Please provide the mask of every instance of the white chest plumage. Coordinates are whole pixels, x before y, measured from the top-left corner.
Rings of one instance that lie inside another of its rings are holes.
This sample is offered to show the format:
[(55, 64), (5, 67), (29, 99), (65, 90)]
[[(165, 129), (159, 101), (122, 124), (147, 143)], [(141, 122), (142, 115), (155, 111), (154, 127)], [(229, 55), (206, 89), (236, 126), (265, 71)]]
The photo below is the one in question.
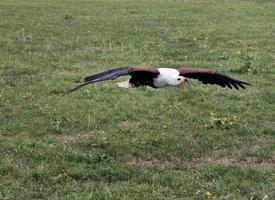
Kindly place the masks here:
[(161, 73), (157, 76), (159, 77), (154, 78), (153, 82), (154, 86), (159, 87), (157, 88), (168, 86), (175, 86), (179, 84), (179, 82), (178, 78), (180, 77), (179, 75), (179, 71), (175, 69), (169, 68), (158, 68), (158, 71)]

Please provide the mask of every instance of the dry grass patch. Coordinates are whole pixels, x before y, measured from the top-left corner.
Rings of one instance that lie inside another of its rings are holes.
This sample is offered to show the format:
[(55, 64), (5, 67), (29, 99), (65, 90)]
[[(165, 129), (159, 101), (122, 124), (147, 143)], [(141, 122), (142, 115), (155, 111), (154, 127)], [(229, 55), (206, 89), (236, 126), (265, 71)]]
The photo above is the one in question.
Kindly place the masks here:
[(175, 169), (179, 167), (180, 165), (180, 160), (175, 158), (174, 160), (168, 160), (150, 159), (146, 159), (134, 157), (130, 157), (126, 162), (127, 165), (133, 167), (141, 168), (146, 169), (158, 169), (162, 170), (169, 169)]
[(263, 134), (259, 136), (258, 135), (256, 142), (245, 145), (240, 148), (235, 148), (231, 151), (228, 154), (228, 150), (224, 149), (215, 149), (209, 154), (205, 155), (201, 158), (199, 160), (207, 161), (207, 162), (226, 166), (230, 166), (234, 165), (254, 168), (265, 169), (274, 169), (275, 167), (275, 155), (272, 155), (270, 158), (262, 159), (261, 160), (259, 156), (257, 156), (257, 151), (261, 150), (268, 142), (272, 140), (270, 136)]
[(137, 121), (132, 121), (126, 120), (128, 121), (123, 121), (119, 123), (118, 122), (118, 127), (124, 129), (134, 128), (138, 128), (139, 127), (141, 123)]
[(71, 135), (61, 135), (59, 139), (60, 142), (64, 144), (75, 144), (77, 141), (82, 140), (87, 140), (89, 138), (89, 134), (73, 134)]
[(242, 160), (241, 160), (237, 158), (227, 157), (223, 158), (211, 157), (205, 157), (201, 159), (210, 163), (222, 165), (227, 166), (234, 166), (232, 165), (247, 167), (262, 169), (274, 169), (275, 167), (275, 156), (272, 157), (272, 158), (267, 161), (262, 162), (258, 162), (258, 159), (255, 157), (247, 157), (246, 159)]

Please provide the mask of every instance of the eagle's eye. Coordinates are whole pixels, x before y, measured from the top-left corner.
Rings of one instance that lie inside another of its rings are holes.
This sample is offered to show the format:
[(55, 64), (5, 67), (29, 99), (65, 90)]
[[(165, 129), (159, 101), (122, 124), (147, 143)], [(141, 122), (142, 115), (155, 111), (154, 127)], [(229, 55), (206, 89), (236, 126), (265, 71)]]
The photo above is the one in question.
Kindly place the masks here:
[(176, 79), (179, 81), (182, 79), (180, 78)]

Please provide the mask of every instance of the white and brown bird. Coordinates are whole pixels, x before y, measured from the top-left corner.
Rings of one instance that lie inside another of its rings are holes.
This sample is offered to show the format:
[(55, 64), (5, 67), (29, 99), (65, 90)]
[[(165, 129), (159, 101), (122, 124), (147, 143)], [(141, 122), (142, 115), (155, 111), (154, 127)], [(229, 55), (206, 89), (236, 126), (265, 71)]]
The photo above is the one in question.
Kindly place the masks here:
[(126, 88), (130, 88), (142, 86), (149, 86), (155, 88), (160, 88), (168, 86), (176, 86), (187, 82), (187, 78), (197, 79), (204, 84), (214, 84), (219, 85), (224, 88), (227, 87), (231, 89), (234, 87), (235, 89), (239, 90), (239, 87), (245, 89), (245, 85), (249, 85), (251, 84), (230, 77), (217, 72), (213, 70), (202, 68), (186, 68), (186, 67), (174, 69), (172, 68), (153, 68), (141, 66), (126, 66), (105, 71), (98, 73), (85, 77), (83, 83), (67, 91), (66, 94), (73, 92), (86, 85), (98, 82), (109, 80), (113, 80), (119, 77), (129, 75), (131, 78), (127, 81), (116, 84), (120, 87)]

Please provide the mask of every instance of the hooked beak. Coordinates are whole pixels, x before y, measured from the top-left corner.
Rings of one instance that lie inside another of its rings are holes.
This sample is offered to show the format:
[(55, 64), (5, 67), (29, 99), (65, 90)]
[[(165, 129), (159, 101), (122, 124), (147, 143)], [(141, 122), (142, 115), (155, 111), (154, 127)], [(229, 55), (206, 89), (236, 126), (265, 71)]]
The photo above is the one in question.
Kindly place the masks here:
[(188, 79), (184, 78), (183, 79), (181, 83), (182, 85), (183, 83), (183, 85), (188, 83)]

